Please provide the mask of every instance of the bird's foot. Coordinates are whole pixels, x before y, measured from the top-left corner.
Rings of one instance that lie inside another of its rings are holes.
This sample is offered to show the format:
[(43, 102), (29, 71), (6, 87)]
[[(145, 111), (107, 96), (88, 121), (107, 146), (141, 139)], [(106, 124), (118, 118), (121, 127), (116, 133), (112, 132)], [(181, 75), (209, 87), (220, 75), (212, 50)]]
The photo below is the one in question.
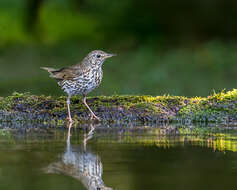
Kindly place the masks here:
[(74, 122), (71, 117), (67, 117), (67, 119), (69, 123), (73, 123)]
[(101, 119), (94, 114), (91, 114), (90, 116), (90, 120), (93, 120), (94, 119), (98, 121), (101, 121)]

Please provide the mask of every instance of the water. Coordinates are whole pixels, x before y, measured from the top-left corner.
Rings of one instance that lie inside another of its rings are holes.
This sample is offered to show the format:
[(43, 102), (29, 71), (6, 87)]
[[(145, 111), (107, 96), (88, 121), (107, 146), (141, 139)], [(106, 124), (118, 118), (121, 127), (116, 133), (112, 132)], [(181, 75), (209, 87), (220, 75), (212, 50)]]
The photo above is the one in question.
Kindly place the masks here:
[(234, 189), (237, 185), (237, 131), (234, 129), (206, 127), (184, 126), (129, 127), (124, 126), (122, 127), (111, 128), (91, 125), (86, 128), (81, 129), (72, 127), (70, 131), (53, 128), (34, 128), (26, 131), (1, 129), (0, 134), (0, 189), (7, 190), (43, 190), (51, 190), (55, 189), (60, 190), (82, 190), (86, 189), (97, 190), (103, 189), (130, 190), (142, 190), (147, 189), (151, 190), (164, 189), (196, 190), (204, 189)]

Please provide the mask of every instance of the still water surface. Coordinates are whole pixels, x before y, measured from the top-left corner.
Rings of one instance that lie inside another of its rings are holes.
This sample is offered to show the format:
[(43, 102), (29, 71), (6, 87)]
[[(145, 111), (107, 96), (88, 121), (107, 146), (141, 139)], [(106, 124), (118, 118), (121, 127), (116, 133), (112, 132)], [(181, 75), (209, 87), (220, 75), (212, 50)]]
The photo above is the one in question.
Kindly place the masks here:
[(237, 185), (237, 132), (235, 129), (213, 130), (213, 127), (178, 126), (132, 127), (111, 128), (91, 125), (86, 128), (80, 129), (71, 127), (71, 131), (52, 128), (41, 130), (40, 129), (21, 132), (9, 131), (1, 128), (0, 143), (0, 189), (7, 190), (82, 190), (86, 189), (95, 190), (109, 189), (122, 190), (147, 190), (170, 189), (185, 190), (236, 189)]

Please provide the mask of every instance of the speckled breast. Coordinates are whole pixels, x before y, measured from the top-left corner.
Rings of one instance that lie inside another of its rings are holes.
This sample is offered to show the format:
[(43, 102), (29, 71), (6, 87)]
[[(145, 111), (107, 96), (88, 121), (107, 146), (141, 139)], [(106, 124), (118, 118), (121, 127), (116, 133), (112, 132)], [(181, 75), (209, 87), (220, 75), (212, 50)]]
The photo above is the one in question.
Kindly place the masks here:
[(101, 68), (97, 69), (91, 69), (90, 72), (87, 73), (83, 75), (77, 77), (72, 80), (65, 80), (59, 83), (59, 84), (66, 93), (72, 95), (78, 95), (87, 94), (89, 93), (97, 87), (99, 86), (102, 80), (103, 73)]

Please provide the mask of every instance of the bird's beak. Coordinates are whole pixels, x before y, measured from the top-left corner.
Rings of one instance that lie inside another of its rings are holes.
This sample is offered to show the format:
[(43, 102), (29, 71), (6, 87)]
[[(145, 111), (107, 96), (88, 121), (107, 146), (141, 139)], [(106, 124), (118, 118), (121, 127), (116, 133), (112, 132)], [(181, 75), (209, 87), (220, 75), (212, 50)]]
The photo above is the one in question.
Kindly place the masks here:
[(116, 54), (112, 54), (108, 53), (103, 57), (108, 58), (113, 57), (114, 56), (118, 56)]

